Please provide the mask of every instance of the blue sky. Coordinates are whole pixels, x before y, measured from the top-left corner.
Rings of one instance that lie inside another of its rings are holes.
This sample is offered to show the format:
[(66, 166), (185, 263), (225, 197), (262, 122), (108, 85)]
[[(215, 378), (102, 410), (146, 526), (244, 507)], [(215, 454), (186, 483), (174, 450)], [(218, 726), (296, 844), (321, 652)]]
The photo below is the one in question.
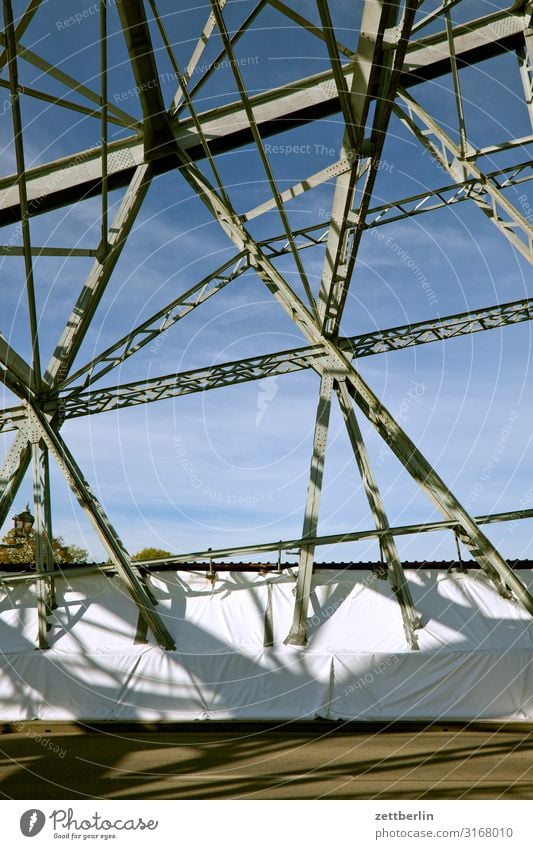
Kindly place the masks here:
[[(177, 552), (300, 536), (319, 381), (314, 372), (299, 373), (66, 423), (63, 434), (130, 551), (152, 544)], [(531, 404), (529, 391), (531, 328), (521, 325), (361, 360), (359, 370), (465, 505), (475, 514), (533, 506), (530, 474)], [(465, 203), (365, 233), (341, 330), (349, 335), (527, 297), (531, 269), (474, 205)], [(155, 180), (78, 358), (79, 366), (233, 255), (236, 251), (176, 172)], [(305, 341), (260, 280), (249, 271), (169, 331), (155, 350), (148, 346), (100, 382), (104, 386), (303, 345)], [(271, 9), (262, 14), (236, 50), (250, 93), (327, 69), (325, 46)], [(493, 59), (461, 73), (468, 134), (474, 144), (494, 144), (531, 133), (514, 55)], [(96, 90), (98, 85), (97, 17), (86, 0), (49, 0), (37, 14), (22, 43)], [(324, 534), (373, 527), (341, 417), (334, 404), (319, 530)], [(27, 167), (93, 146), (99, 136), (96, 120), (23, 97)], [(451, 182), (395, 118), (393, 118), (375, 191), (375, 205)], [(86, 259), (39, 259), (35, 264), (43, 363), (48, 360), (92, 262)], [(310, 151), (288, 155), (270, 150), (271, 166), (282, 189), (334, 162), (343, 136), (341, 118), (334, 116), (315, 125), (292, 130), (266, 142)], [(392, 525), (435, 519), (439, 516), (361, 415), (360, 420)], [(32, 220), (33, 244), (94, 246), (98, 232), (99, 201), (93, 199)], [(245, 147), (217, 159), (235, 207), (241, 214), (269, 197), (268, 186), (256, 151)], [(22, 259), (3, 257), (2, 332), (24, 357), (30, 354)], [(58, 472), (53, 472), (55, 530), (100, 558), (103, 552)], [(138, 118), (141, 113), (137, 96), (124, 96), (134, 84), (113, 3), (110, 7), (110, 100)], [(181, 67), (186, 64), (209, 8), (199, 2), (177, 12), (168, 1), (159, 3)], [(451, 82), (447, 77), (412, 89), (413, 96), (457, 139)], [(323, 185), (286, 206), (293, 228), (315, 223), (331, 202), (332, 185)], [(429, 559), (454, 556), (451, 533), (398, 539), (404, 558)], [(487, 531), (506, 556), (532, 556), (528, 522), (492, 526)], [(197, 97), (199, 111), (238, 99), (229, 69), (220, 69)], [(355, 46), (362, 3), (332, 2), (337, 38)], [(320, 550), (318, 560), (377, 558), (375, 542)], [(2, 175), (13, 173), (14, 160), (9, 109), (0, 109)], [(20, 62), (20, 81), (59, 96), (66, 89), (27, 63)], [(451, 13), (457, 23), (507, 6), (480, 1), (459, 3)], [(250, 223), (251, 232), (260, 238), (283, 232), (278, 214), (272, 211)], [(481, 159), (479, 166), (488, 171), (529, 158), (526, 148)], [(319, 288), (323, 248), (301, 253), (314, 292)], [(154, 33), (166, 104), (170, 104), (176, 85), (168, 78), (170, 67)], [(234, 26), (250, 12), (252, 2), (229, 2), (227, 25)], [(434, 292), (432, 300), (400, 253), (413, 258)], [(286, 258), (277, 264), (300, 294), (293, 261)], [(298, 10), (318, 22), (315, 2), (299, 2)], [(506, 192), (517, 206), (521, 195), (532, 196), (526, 185)], [(218, 37), (201, 60), (204, 65), (220, 51)], [(31, 491), (28, 481), (14, 506), (23, 506)], [(122, 192), (114, 192), (110, 200), (116, 208)], [(497, 448), (499, 462), (486, 467)], [(64, 25), (81, 12), (82, 22)], [(3, 227), (5, 244), (14, 231)], [(19, 15), (25, 2), (13, 5)]]

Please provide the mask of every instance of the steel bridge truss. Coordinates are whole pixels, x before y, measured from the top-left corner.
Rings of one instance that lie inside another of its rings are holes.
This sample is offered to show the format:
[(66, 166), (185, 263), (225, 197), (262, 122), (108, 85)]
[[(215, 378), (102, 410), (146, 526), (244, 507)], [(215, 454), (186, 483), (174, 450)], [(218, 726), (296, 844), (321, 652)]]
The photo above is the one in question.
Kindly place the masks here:
[[(100, 48), (99, 89), (83, 84), (25, 45), (25, 32), (40, 12), (41, 0), (31, 0), (15, 22), (11, 0), (3, 0), (3, 30), (0, 34), (0, 85), (9, 97), (16, 172), (0, 179), (0, 227), (15, 224), (20, 243), (0, 245), (0, 255), (22, 258), (33, 354), (26, 362), (0, 334), (0, 379), (19, 402), (0, 411), (0, 430), (16, 432), (0, 473), (0, 523), (4, 522), (27, 471), (32, 474), (37, 538), (36, 572), (5, 579), (38, 581), (38, 647), (47, 649), (58, 574), (52, 551), (52, 502), (49, 479), (49, 460), (54, 459), (95, 529), (113, 565), (139, 609), (141, 639), (147, 639), (147, 629), (165, 650), (175, 647), (147, 580), (148, 564), (134, 564), (60, 432), (66, 420), (312, 368), (321, 379), (301, 538), (185, 554), (165, 562), (180, 562), (296, 548), (299, 552), (293, 624), (286, 642), (304, 645), (316, 546), (329, 543), (377, 538), (389, 580), (400, 605), (408, 645), (416, 650), (421, 620), (414, 606), (395, 540), (403, 534), (452, 529), (504, 597), (513, 597), (533, 615), (533, 596), (479, 527), (486, 522), (531, 518), (531, 510), (472, 518), (364, 380), (356, 367), (358, 359), (528, 321), (533, 317), (533, 299), (520, 300), (350, 337), (341, 334), (342, 320), (364, 233), (394, 222), (468, 203), (479, 209), (522, 257), (533, 263), (533, 229), (530, 215), (516, 204), (517, 188), (533, 178), (533, 161), (524, 157), (533, 135), (477, 149), (470, 140), (461, 83), (462, 69), (500, 55), (516, 56), (523, 101), (533, 127), (532, 6), (528, 1), (467, 23), (455, 24), (452, 17), (462, 0), (361, 0), (358, 43), (346, 46), (335, 29), (335, 0), (316, 0), (316, 19), (307, 20), (290, 1), (258, 0), (237, 27), (230, 26), (227, 0), (210, 0), (211, 11), (187, 65), (180, 68), (172, 42), (172, 20), (164, 17), (156, 0), (131, 0), (116, 5), (143, 115), (140, 120), (112, 102), (109, 89), (108, 3), (99, 1)], [(236, 249), (227, 261), (88, 362), (74, 364), (152, 182), (172, 171), (190, 187)], [(150, 344), (245, 274), (256, 274), (305, 339), (304, 347), (127, 383), (92, 387)], [(239, 41), (273, 9), (289, 27), (314, 37), (328, 60), (330, 70), (258, 93), (248, 91), (238, 58)], [(338, 403), (376, 529), (325, 537), (317, 534), (331, 407)], [(92, 258), (93, 264), (49, 363), (43, 368), (33, 266), (35, 257)], [(441, 522), (391, 528), (359, 424), (361, 412), (442, 514)], [(28, 169), (21, 103), (28, 99), (99, 120), (101, 142), (94, 147)], [(344, 122), (344, 139), (336, 162), (287, 188), (278, 187), (265, 139), (334, 115)], [(392, 120), (403, 123), (420, 155), (429, 155), (448, 180), (438, 188), (383, 203), (373, 200), (384, 147)], [(93, 249), (33, 244), (32, 219), (90, 197), (100, 197), (100, 239)], [(221, 175), (219, 156), (248, 144), (254, 145), (270, 195), (250, 210), (238, 211)], [(327, 183), (334, 188), (330, 213), (302, 229), (293, 228), (288, 215), (294, 200)], [(426, 84), (445, 77), (450, 81), (457, 116), (452, 133), (421, 106)], [(197, 96), (223, 62), (230, 68), (237, 99), (230, 104), (199, 112)], [(20, 64), (31, 65), (65, 91), (61, 98), (19, 83)], [(314, 294), (303, 261), (306, 250), (322, 250), (323, 265), (318, 295)], [(249, 224), (272, 212), (279, 217), (280, 232), (266, 239), (253, 237)], [(172, 101), (166, 104), (160, 80), (161, 50), (178, 83)], [(277, 267), (280, 257), (292, 260), (302, 296)], [(109, 192), (126, 187), (115, 218), (110, 219)], [(486, 169), (502, 153), (516, 158), (510, 166)], [(218, 46), (216, 58), (201, 66), (212, 45)], [(121, 129), (122, 138), (110, 141), (110, 127)]]

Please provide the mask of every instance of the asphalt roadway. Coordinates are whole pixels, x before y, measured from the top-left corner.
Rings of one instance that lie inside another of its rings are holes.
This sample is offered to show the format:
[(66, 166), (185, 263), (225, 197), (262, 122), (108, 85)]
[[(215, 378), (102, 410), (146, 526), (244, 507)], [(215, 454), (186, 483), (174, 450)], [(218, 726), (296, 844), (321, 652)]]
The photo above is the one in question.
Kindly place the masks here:
[(248, 723), (212, 723), (139, 725), (108, 723), (98, 725), (34, 723), (6, 723), (0, 727), (0, 792), (3, 798), (14, 799), (362, 799), (533, 799), (533, 725), (451, 724), (378, 726), (318, 722), (274, 724)]

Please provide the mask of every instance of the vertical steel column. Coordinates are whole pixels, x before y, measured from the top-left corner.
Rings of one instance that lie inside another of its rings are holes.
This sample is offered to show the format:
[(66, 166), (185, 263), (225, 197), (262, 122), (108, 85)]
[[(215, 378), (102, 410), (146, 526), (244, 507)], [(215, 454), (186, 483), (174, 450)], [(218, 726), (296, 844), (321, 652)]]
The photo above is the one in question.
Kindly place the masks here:
[(460, 140), (461, 160), (465, 157), (469, 151), (464, 110), (455, 46), (452, 21), (450, 11), (453, 4), (450, 0), (444, 0), (444, 13), (452, 73), (453, 84), (454, 88)]
[(106, 255), (108, 250), (108, 70), (107, 47), (107, 0), (100, 0), (100, 67), (101, 89), (101, 141), (102, 163), (101, 204), (101, 241), (100, 250), (103, 259)]
[(390, 5), (372, 0), (366, 0), (363, 8), (359, 38), (349, 98), (350, 110), (356, 124), (350, 128), (346, 127), (339, 158), (347, 158), (352, 164), (350, 171), (337, 177), (336, 181), (319, 296), (319, 309), (325, 330), (335, 332), (338, 328), (341, 316), (337, 314), (339, 306), (337, 291), (345, 282), (347, 271), (347, 251), (349, 236), (348, 217), (353, 205), (357, 184), (360, 176), (364, 130), (371, 102), (371, 92), (384, 70), (383, 63), (375, 61), (379, 57), (385, 27), (392, 24), (396, 17), (397, 0)]
[(531, 125), (533, 129), (533, 28), (529, 27), (524, 32), (524, 40), (523, 44), (517, 51), (522, 82), (526, 105), (529, 115)]
[[(47, 447), (42, 441), (40, 444), (40, 458), (43, 500), (42, 510), (46, 544), (45, 550), (47, 571), (53, 572), (55, 568), (55, 560), (53, 550), (53, 532), (50, 481), (50, 471), (49, 452)], [(51, 612), (57, 606), (55, 590), (55, 581), (52, 575), (49, 582), (49, 607)]]
[[(373, 60), (380, 44), (385, 24), (391, 13), (380, 0), (365, 0), (358, 49), (358, 63), (355, 67), (350, 94), (344, 91), (343, 84), (337, 83), (339, 94), (345, 109), (354, 122), (346, 127), (341, 155), (353, 163), (350, 172), (337, 177), (331, 224), (329, 232), (317, 310), (319, 323), (325, 322), (333, 290), (341, 273), (338, 262), (347, 233), (346, 222), (357, 183), (364, 123), (369, 110), (371, 86), (378, 72)], [(333, 379), (326, 370), (322, 375), (304, 523), (303, 536), (316, 535), (333, 385)], [(293, 623), (285, 643), (303, 646), (307, 640), (306, 618), (314, 564), (314, 547), (304, 547), (300, 553)], [(328, 11), (322, 3), (321, 15), (323, 26), (330, 22)], [(334, 58), (335, 46), (330, 43), (330, 59)]]
[[(373, 472), (349, 392), (344, 381), (337, 383), (336, 391), (358, 468), (361, 475), (367, 498), (377, 530), (386, 530), (390, 527), (376, 479)], [(402, 614), (407, 642), (413, 650), (419, 648), (415, 630), (423, 627), (416, 611), (393, 535), (388, 533), (381, 536), (380, 541), (384, 557), (387, 563), (389, 580), (400, 605)]]
[(32, 363), (36, 384), (40, 385), (41, 375), (37, 311), (36, 307), (33, 268), (26, 182), (26, 173), (22, 121), (20, 105), (20, 87), (18, 82), (17, 49), (12, 9), (11, 0), (3, 0), (3, 11), (9, 75), (15, 150), (17, 170), (21, 219), (21, 227), (25, 268), (25, 281), (28, 305), (30, 328), (32, 344)]
[[(317, 536), (318, 516), (323, 477), (329, 423), (334, 380), (326, 371), (321, 378), (313, 444), (313, 449), (302, 536)], [(303, 645), (307, 642), (306, 618), (314, 564), (314, 546), (303, 546), (300, 551), (295, 603), (292, 627), (285, 641), (286, 644)]]
[[(53, 563), (52, 541), (48, 534), (46, 517), (50, 515), (48, 484), (47, 478), (48, 464), (44, 456), (47, 452), (47, 448), (42, 445), (38, 436), (32, 434), (31, 442), (33, 465), (33, 494), (35, 521), (36, 545), (36, 568), (39, 573), (53, 571)], [(38, 590), (38, 644), (40, 649), (49, 649), (48, 633), (51, 627), (48, 618), (52, 606), (51, 595), (51, 579), (42, 577), (37, 580)]]
[(43, 440), (53, 455), (81, 506), (87, 514), (132, 597), (160, 645), (166, 649), (175, 649), (174, 640), (155, 609), (155, 603), (152, 594), (142, 585), (137, 568), (132, 565), (129, 555), (102, 507), (90, 489), (66, 444), (40, 411), (28, 404), (27, 406), (31, 427), (38, 430)]

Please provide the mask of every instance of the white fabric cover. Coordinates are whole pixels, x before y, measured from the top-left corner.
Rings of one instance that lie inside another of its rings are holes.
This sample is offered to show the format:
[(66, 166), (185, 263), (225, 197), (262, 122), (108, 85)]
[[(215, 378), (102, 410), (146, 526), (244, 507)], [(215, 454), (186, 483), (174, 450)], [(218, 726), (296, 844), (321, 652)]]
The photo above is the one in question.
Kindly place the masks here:
[[(457, 719), (533, 720), (533, 642), (531, 617), (517, 604), (502, 598), (483, 574), (477, 571), (466, 574), (424, 570), (406, 573), (424, 627), (419, 633), (420, 651), (410, 651), (406, 642), (400, 608), (388, 584), (370, 572), (316, 571), (309, 609), (309, 642), (305, 648), (283, 645), (292, 621), (295, 579), (293, 574), (222, 573), (213, 587), (203, 574), (164, 572), (155, 574), (150, 582), (160, 603), (158, 609), (176, 640), (177, 651), (164, 652), (148, 637), (150, 643), (134, 645), (138, 612), (120, 579), (95, 575), (56, 581), (59, 608), (54, 612), (50, 651), (35, 651), (37, 629), (36, 584), (4, 585), (0, 599), (0, 720), (84, 720), (303, 719), (410, 720)], [(266, 608), (270, 608), (274, 645), (264, 646)], [(520, 571), (523, 580), (533, 587), (533, 573)]]

